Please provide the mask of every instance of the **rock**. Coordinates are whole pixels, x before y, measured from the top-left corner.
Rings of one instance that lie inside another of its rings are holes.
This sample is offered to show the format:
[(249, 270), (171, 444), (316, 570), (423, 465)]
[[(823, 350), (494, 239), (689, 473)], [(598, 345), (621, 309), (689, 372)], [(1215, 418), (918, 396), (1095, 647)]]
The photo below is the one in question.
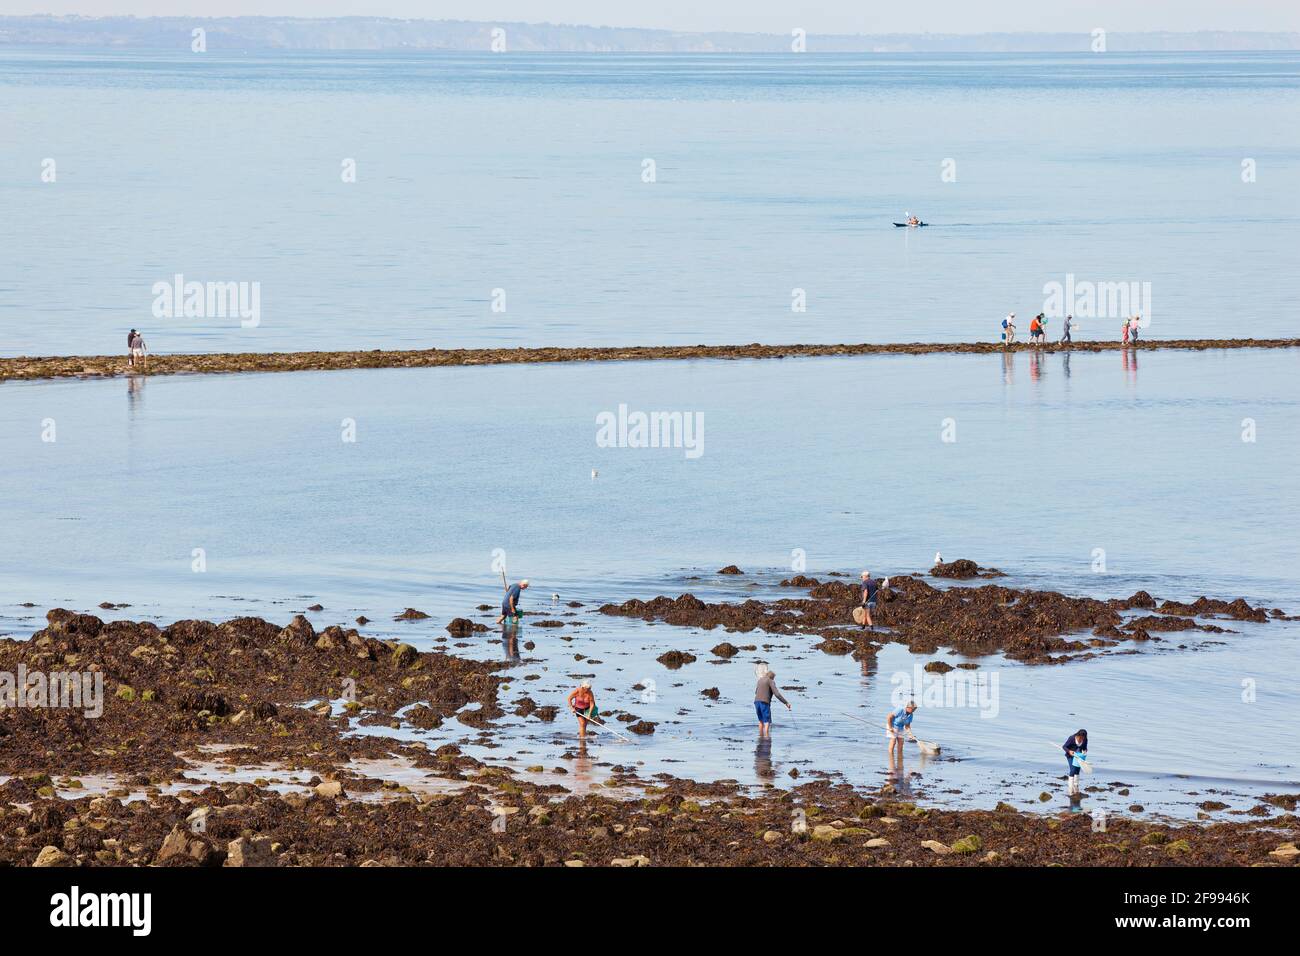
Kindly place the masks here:
[(926, 840), (921, 842), (921, 846), (932, 851), (934, 853), (941, 856), (950, 854), (954, 851), (946, 845), (936, 840)]
[(1280, 859), (1292, 859), (1300, 855), (1300, 851), (1294, 842), (1289, 842), (1282, 844), (1274, 850), (1269, 853), (1270, 856)]
[(812, 833), (812, 839), (820, 841), (831, 842), (844, 838), (844, 834), (836, 827), (826, 824), (821, 824), (814, 827)]
[(315, 632), (313, 626), (302, 614), (294, 616), (289, 625), (280, 630), (277, 636), (280, 641), (294, 644), (307, 645), (313, 643), (315, 639)]
[(774, 830), (768, 830), (763, 833), (762, 838), (765, 843), (771, 844), (779, 842), (782, 838), (782, 834), (778, 831)]
[(629, 858), (615, 858), (611, 860), (611, 865), (621, 867), (644, 867), (652, 865), (648, 857), (637, 855)]
[(728, 642), (722, 642), (711, 649), (711, 653), (718, 657), (728, 659), (734, 656), (738, 653), (738, 648), (734, 645)]
[(403, 643), (397, 645), (393, 652), (393, 662), (395, 666), (400, 668), (409, 666), (417, 660), (419, 655), (415, 648), (408, 644)]
[(64, 867), (73, 865), (73, 858), (62, 850), (52, 845), (47, 845), (40, 851), (32, 865), (34, 867)]
[(713, 700), (718, 700), (720, 696), (720, 690), (714, 686), (713, 688), (708, 688), (701, 691), (701, 695)]
[(421, 611), (409, 607), (400, 614), (395, 617), (395, 620), (416, 620), (427, 619), (429, 615)]
[(327, 780), (322, 782), (315, 787), (316, 795), (326, 798), (338, 798), (346, 796), (342, 782), (338, 780)]
[(687, 664), (695, 662), (697, 658), (688, 652), (673, 650), (660, 655), (656, 660), (669, 669), (675, 670)]
[(363, 626), (369, 623), (370, 619), (363, 615), (362, 615), (355, 618), (355, 623), (361, 626)]
[(649, 735), (655, 733), (656, 723), (644, 720), (641, 720), (628, 726), (628, 730), (639, 735)]
[(585, 867), (585, 861), (578, 859), (572, 859), (564, 861), (564, 866), (572, 868), (576, 868)]
[(1191, 851), (1191, 847), (1188, 841), (1184, 839), (1179, 839), (1168, 844), (1165, 848), (1167, 853), (1172, 854), (1176, 854), (1187, 853)]
[(252, 838), (241, 837), (228, 843), (226, 867), (269, 867), (275, 865), (275, 860), (271, 847), (271, 841), (267, 838)]
[(954, 853), (963, 854), (972, 854), (977, 852), (983, 847), (982, 840), (978, 835), (969, 835), (958, 840), (952, 844), (951, 848)]
[(924, 667), (925, 672), (938, 673), (946, 673), (954, 670), (954, 666), (942, 661), (933, 661), (926, 664)]
[(744, 572), (735, 565), (729, 565), (718, 570), (717, 574), (732, 575), (742, 575)]
[(155, 862), (159, 864), (180, 863), (207, 865), (213, 861), (215, 852), (206, 839), (190, 831), (187, 827), (178, 824), (172, 828), (160, 847)]
[(473, 622), (468, 619), (459, 617), (454, 619), (446, 626), (446, 630), (454, 637), (466, 637), (470, 636), (475, 632), (484, 632), (488, 630), (487, 626)]

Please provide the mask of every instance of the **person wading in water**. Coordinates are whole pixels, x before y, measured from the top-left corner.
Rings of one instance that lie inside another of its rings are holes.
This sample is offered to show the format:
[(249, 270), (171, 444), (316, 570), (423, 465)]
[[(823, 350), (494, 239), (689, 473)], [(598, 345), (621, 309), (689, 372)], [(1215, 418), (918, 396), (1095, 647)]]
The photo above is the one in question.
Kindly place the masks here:
[(591, 685), (591, 680), (585, 680), (567, 698), (568, 704), (578, 718), (579, 737), (584, 738), (588, 735), (586, 730), (589, 719), (598, 719), (599, 715)]

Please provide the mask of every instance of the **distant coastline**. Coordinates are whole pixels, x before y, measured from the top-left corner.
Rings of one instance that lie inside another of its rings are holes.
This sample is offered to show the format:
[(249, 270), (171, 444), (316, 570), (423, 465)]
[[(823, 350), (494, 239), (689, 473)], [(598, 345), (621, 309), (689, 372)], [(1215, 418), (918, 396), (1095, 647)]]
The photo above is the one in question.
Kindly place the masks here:
[(1024, 352), (1071, 352), (1250, 349), (1300, 348), (1300, 338), (1276, 339), (1220, 339), (1144, 340), (1136, 347), (1116, 341), (1080, 341), (1067, 345), (1049, 343), (1038, 347), (1022, 342), (1007, 348), (996, 342), (749, 345), (682, 345), (672, 346), (505, 348), (237, 353), (150, 355), (143, 369), (130, 369), (126, 356), (0, 357), (0, 382), (74, 377), (91, 378), (132, 374), (155, 375), (350, 370), (357, 369), (632, 361), (652, 361), (772, 359), (807, 357), (845, 357), (881, 354), (990, 354)]
[[(792, 33), (682, 32), (670, 30), (536, 23), (347, 17), (329, 18), (258, 17), (93, 17), (38, 15), (34, 16), (0, 16), (0, 48), (70, 46), (105, 49), (190, 49), (192, 30), (203, 28), (209, 53), (256, 51), (491, 51), (495, 31), (500, 31), (508, 52), (597, 53), (790, 53)], [(1092, 52), (1093, 38), (1089, 31), (1074, 33), (900, 34), (844, 35), (808, 33), (805, 42), (808, 53), (853, 53), (968, 52), (973, 53)], [(1104, 41), (1107, 52), (1284, 51), (1300, 49), (1300, 32), (1201, 31), (1197, 32), (1108, 32)]]

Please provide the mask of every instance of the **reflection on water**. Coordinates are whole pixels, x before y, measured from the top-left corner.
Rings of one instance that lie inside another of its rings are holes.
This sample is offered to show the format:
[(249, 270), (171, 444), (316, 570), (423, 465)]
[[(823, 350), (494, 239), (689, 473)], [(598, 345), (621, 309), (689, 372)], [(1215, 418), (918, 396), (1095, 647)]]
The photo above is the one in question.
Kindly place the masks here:
[(1125, 348), (1120, 351), (1123, 358), (1123, 368), (1126, 375), (1126, 379), (1130, 385), (1135, 384), (1136, 382), (1138, 367), (1138, 349)]
[(144, 394), (145, 376), (133, 374), (128, 374), (126, 378), (127, 394), (127, 403), (129, 415), (133, 418), (141, 411)]
[(772, 759), (772, 738), (765, 736), (759, 736), (755, 747), (754, 768), (756, 777), (762, 781), (770, 780), (775, 777)]

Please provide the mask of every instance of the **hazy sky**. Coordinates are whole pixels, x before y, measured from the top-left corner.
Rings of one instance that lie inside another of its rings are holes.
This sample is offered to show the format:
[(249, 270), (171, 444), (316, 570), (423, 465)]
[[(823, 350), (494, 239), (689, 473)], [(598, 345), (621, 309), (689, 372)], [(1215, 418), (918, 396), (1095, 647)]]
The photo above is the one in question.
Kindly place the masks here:
[(0, 0), (0, 14), (69, 13), (88, 15), (197, 15), (382, 16), (442, 19), (543, 22), (664, 28), (687, 31), (727, 30), (787, 33), (795, 25), (814, 33), (936, 32), (942, 33), (1087, 31), (1099, 26), (1111, 31), (1173, 30), (1190, 31), (1206, 29), (1286, 31), (1300, 30), (1300, 0), (905, 0), (824, 0), (802, 3), (791, 0), (563, 0)]

